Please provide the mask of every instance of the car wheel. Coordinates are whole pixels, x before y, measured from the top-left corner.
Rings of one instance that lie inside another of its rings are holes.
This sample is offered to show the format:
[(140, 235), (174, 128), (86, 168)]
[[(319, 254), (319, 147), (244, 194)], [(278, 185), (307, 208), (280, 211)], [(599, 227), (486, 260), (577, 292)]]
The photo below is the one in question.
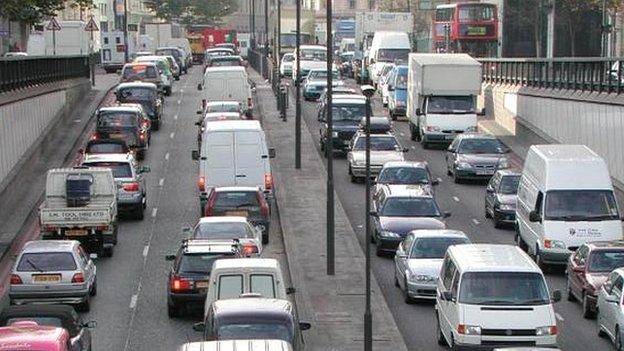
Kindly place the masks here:
[(358, 180), (356, 176), (351, 173), (350, 176), (350, 180), (352, 183), (356, 183)]
[(422, 139), (423, 138), (421, 133), (419, 125), (418, 124), (415, 128), (415, 132), (416, 138), (415, 140), (420, 142)]
[(597, 323), (598, 329), (598, 337), (602, 338), (607, 337), (607, 333), (603, 330), (603, 328), (600, 323), (600, 322)]
[(269, 235), (268, 230), (267, 228), (266, 232), (263, 232), (262, 237), (262, 244), (265, 245), (269, 243)]
[(457, 172), (453, 172), (453, 175), (452, 175), (454, 183), (459, 184), (463, 181), (462, 180), (457, 174)]
[(135, 209), (135, 219), (139, 220), (143, 220), (144, 218), (144, 208), (142, 203), (139, 203)]
[(412, 123), (409, 123), (410, 134), (410, 138), (412, 141), (416, 141), (417, 139), (415, 128), (414, 128)]
[(484, 207), (484, 212), (485, 218), (492, 218), (492, 217), (489, 212), (486, 204)]
[(420, 138), (419, 142), (420, 140), (422, 147), (422, 148), (426, 150), (427, 149), (429, 149), (429, 143), (425, 141), (425, 139), (421, 137)]
[(153, 122), (152, 125), (151, 129), (155, 131), (159, 130), (160, 128), (160, 120), (157, 120)]
[(567, 301), (573, 302), (577, 300), (575, 296), (573, 295), (570, 284), (569, 279), (569, 277), (567, 277), (566, 281), (566, 285)]
[(390, 113), (391, 120), (396, 121), (397, 119), (397, 115), (391, 112)]
[(385, 254), (384, 253), (380, 248), (378, 245), (376, 248), (376, 256), (381, 257)]
[(371, 244), (372, 243), (376, 243), (376, 232), (373, 232), (370, 237)]
[(582, 304), (583, 318), (588, 319), (594, 319), (595, 317), (595, 313), (591, 308), (589, 302), (589, 300), (586, 293), (584, 293), (583, 296)]
[(492, 217), (494, 223), (494, 227), (498, 229), (500, 229), (502, 227), (502, 223), (498, 217), (497, 216), (495, 212), (494, 213)]
[(615, 347), (617, 351), (624, 351), (624, 347), (623, 347), (621, 334), (619, 328), (619, 326), (617, 326), (615, 330)]
[(446, 340), (441, 330), (440, 322), (438, 313), (436, 313), (436, 327), (437, 341), (438, 345), (442, 346), (446, 346), (448, 345)]
[(399, 282), (397, 275), (396, 269), (395, 267), (394, 278), (394, 283), (395, 287), (399, 288), (399, 289), (401, 288)]
[(96, 296), (97, 294), (97, 278), (95, 279), (90, 291), (90, 296)]
[(113, 256), (114, 252), (114, 248), (115, 247), (111, 246), (103, 249), (103, 253), (105, 257), (109, 257), (109, 258)]
[(515, 244), (524, 251), (526, 252), (528, 248), (527, 246), (522, 239), (517, 231), (516, 230), (515, 239)]
[(408, 290), (407, 279), (405, 279), (404, 282), (404, 299), (405, 303), (410, 304), (411, 304), (415, 301), (409, 296)]
[(542, 254), (540, 253), (539, 246), (538, 248), (536, 245), (534, 258), (535, 262), (542, 271), (545, 272), (547, 268), (548, 267), (544, 264)]

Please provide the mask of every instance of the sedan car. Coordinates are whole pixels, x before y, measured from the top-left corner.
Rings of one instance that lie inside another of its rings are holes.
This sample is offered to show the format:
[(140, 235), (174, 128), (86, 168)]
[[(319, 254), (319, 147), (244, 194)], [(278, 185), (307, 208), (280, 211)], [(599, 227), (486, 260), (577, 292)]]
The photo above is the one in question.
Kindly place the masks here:
[(92, 342), (91, 329), (97, 325), (95, 321), (83, 322), (82, 318), (71, 306), (65, 305), (40, 305), (34, 306), (9, 306), (4, 308), (0, 314), (0, 327), (5, 327), (17, 322), (26, 321), (34, 321), (40, 326), (61, 327), (68, 331), (73, 351), (92, 351)]
[(436, 299), (436, 286), (439, 274), (446, 251), (449, 246), (470, 243), (469, 239), (463, 232), (455, 230), (414, 230), (408, 234), (398, 247), (394, 257), (394, 268), (395, 285), (404, 292), (405, 302), (410, 304), (415, 299)]
[(130, 148), (135, 150), (139, 160), (142, 160), (145, 156), (149, 146), (149, 133), (148, 126), (143, 123), (143, 111), (135, 107), (125, 106), (116, 106), (112, 107), (103, 107), (96, 111), (96, 123), (95, 130), (91, 137), (91, 140), (102, 139), (117, 139), (125, 141)]
[[(311, 69), (305, 79), (302, 91), (303, 98), (307, 101), (314, 100), (318, 99), (327, 86), (327, 69)], [(345, 85), (343, 81), (339, 79), (338, 73), (335, 69), (333, 72), (333, 77), (332, 86), (338, 86)]]
[(599, 290), (597, 302), (598, 308), (598, 315), (597, 320), (599, 336), (607, 336), (615, 345), (616, 350), (624, 350), (624, 345), (623, 341), (624, 333), (624, 329), (620, 328), (624, 325), (624, 302), (622, 299), (622, 292), (624, 288), (624, 268), (618, 268), (609, 274), (606, 281)]
[(457, 136), (448, 148), (445, 157), (448, 175), (452, 176), (456, 184), (465, 179), (488, 180), (492, 177), (497, 170), (509, 168), (509, 161), (505, 155), (510, 150), (495, 137), (486, 134), (474, 134), (464, 134)]
[(281, 60), (279, 69), (281, 78), (282, 77), (287, 77), (285, 76), (292, 77), (293, 65), (295, 58), (293, 53), (287, 53), (285, 54), (284, 54)]
[(372, 192), (374, 197), (386, 185), (410, 185), (419, 186), (427, 190), (433, 195), (433, 186), (438, 185), (438, 180), (432, 178), (427, 162), (407, 161), (391, 161), (384, 164), (376, 180), (376, 182)]
[[(404, 161), (404, 155), (409, 149), (401, 147), (396, 137), (391, 134), (370, 134), (370, 169), (372, 178), (377, 176), (386, 162), (395, 161)], [(348, 171), (352, 182), (356, 181), (360, 178), (366, 177), (366, 143), (367, 141), (366, 134), (359, 132), (353, 138), (350, 146), (350, 150), (347, 155), (347, 159), (349, 164)]]
[(239, 216), (215, 216), (211, 217), (202, 217), (194, 228), (191, 238), (196, 239), (200, 239), (221, 241), (226, 240), (237, 240), (242, 244), (253, 244), (255, 248), (255, 255), (260, 256), (263, 248), (262, 243), (262, 233), (260, 229), (251, 225), (245, 217)]
[(595, 318), (597, 293), (607, 279), (610, 272), (619, 267), (624, 267), (624, 241), (602, 242), (590, 242), (579, 247), (574, 254), (570, 255), (566, 268), (567, 282), (567, 295), (568, 301), (582, 301), (583, 318)]
[(492, 218), (496, 228), (500, 228), (504, 224), (512, 225), (515, 221), (515, 216), (517, 193), (519, 183), (522, 174), (511, 170), (498, 170), (490, 180), (486, 188), (485, 201), (485, 218)]
[(97, 289), (96, 268), (94, 263), (82, 248), (79, 242), (74, 240), (43, 240), (27, 242), (18, 256), (10, 277), (10, 286), (9, 293), (10, 303), (14, 305), (31, 304), (68, 304), (77, 305), (81, 311), (90, 311), (90, 298), (96, 295)]
[(131, 83), (123, 83), (118, 85), (115, 91), (115, 95), (118, 102), (123, 103), (140, 103), (151, 121), (151, 130), (159, 130), (160, 128), (163, 112), (163, 103), (162, 98), (158, 91), (156, 85), (152, 83), (133, 82)]

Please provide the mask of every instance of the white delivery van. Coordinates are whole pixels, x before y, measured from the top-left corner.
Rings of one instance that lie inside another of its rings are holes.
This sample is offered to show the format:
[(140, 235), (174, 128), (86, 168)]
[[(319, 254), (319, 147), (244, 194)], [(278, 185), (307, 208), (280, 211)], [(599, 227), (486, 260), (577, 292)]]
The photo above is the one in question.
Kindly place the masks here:
[(292, 347), (288, 342), (281, 340), (273, 340), (253, 339), (251, 340), (227, 340), (215, 341), (193, 342), (185, 343), (178, 348), (178, 351), (260, 351), (258, 350), (267, 351), (293, 351)]
[(566, 264), (569, 255), (585, 242), (596, 241), (623, 240), (622, 224), (609, 172), (606, 163), (600, 156), (584, 145), (555, 145), (532, 145), (527, 154), (518, 190), (516, 213), (516, 242), (534, 256), (538, 265), (547, 264)]
[(466, 54), (410, 54), (408, 66), (407, 103), (407, 109), (406, 113), (409, 121), (411, 139), (420, 141), (425, 149), (431, 144), (450, 144), (457, 134), (477, 131), (477, 115), (476, 108), (477, 98), (481, 90), (481, 64), (473, 58)]
[(439, 345), (448, 344), (452, 349), (475, 348), (486, 348), (524, 346), (529, 344), (539, 347), (554, 347), (557, 342), (557, 325), (552, 303), (561, 300), (561, 291), (555, 291), (550, 295), (542, 272), (526, 253), (512, 245), (476, 244), (450, 246), (446, 253), (438, 279), (435, 310), (437, 319), (436, 332)]
[(288, 295), (294, 292), (294, 288), (286, 287), (280, 264), (276, 259), (264, 258), (242, 258), (238, 259), (222, 259), (216, 260), (213, 264), (205, 303), (204, 307), (204, 311), (208, 311), (211, 304), (215, 301), (221, 299), (239, 298), (243, 294), (256, 294), (266, 298), (274, 298), (286, 300)]
[(252, 86), (244, 67), (240, 66), (230, 66), (226, 67), (210, 67), (206, 68), (202, 80), (198, 85), (197, 89), (203, 91), (202, 96), (202, 109), (207, 103), (217, 101), (238, 101), (243, 107), (245, 115), (250, 119), (253, 115), (253, 107)]
[(312, 69), (327, 69), (327, 49), (325, 46), (317, 45), (300, 45), (299, 66), (300, 72), (297, 72), (297, 66), (296, 49), (294, 53), (295, 59), (293, 66), (292, 76), (294, 82), (299, 76), (300, 81), (304, 79)]
[[(106, 73), (113, 73), (123, 68), (123, 66), (126, 62), (125, 58), (124, 35), (123, 31), (110, 31), (101, 33), (101, 64)], [(128, 32), (128, 54), (129, 60), (133, 59), (136, 53), (138, 44), (138, 37), (136, 32)]]
[(207, 199), (207, 193), (210, 188), (221, 186), (250, 186), (259, 187), (268, 199), (272, 197), (273, 180), (269, 161), (275, 154), (275, 149), (268, 149), (265, 134), (257, 120), (229, 120), (216, 123), (207, 123), (202, 134), (201, 150), (193, 150), (192, 155), (194, 160), (199, 160), (199, 172), (198, 185), (200, 192), (201, 214)]
[(400, 31), (375, 31), (373, 38), (368, 54), (368, 65), (371, 79), (376, 88), (383, 67), (389, 63), (396, 63), (400, 61), (406, 62), (411, 50), (411, 45), (408, 33)]
[(250, 48), (251, 43), (250, 42), (250, 33), (238, 33), (237, 35), (238, 49), (240, 55), (243, 59), (247, 59), (248, 57), (248, 52)]

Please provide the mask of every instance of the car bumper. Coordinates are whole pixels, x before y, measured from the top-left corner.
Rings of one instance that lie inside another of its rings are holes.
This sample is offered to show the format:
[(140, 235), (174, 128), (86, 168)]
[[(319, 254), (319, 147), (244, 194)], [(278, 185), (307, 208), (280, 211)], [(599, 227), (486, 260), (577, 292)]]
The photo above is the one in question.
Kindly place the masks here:
[(417, 299), (421, 299), (436, 300), (436, 284), (426, 284), (407, 281), (407, 293), (409, 297)]
[(392, 111), (392, 113), (396, 116), (406, 116), (406, 108), (404, 107), (395, 107)]
[(514, 224), (516, 216), (515, 215), (515, 211), (505, 210), (499, 210), (495, 209), (494, 212), (494, 219), (502, 223), (509, 224)]
[(207, 293), (205, 291), (201, 293), (169, 293), (168, 298), (171, 303), (176, 304), (192, 304), (203, 305), (205, 302)]
[(468, 169), (457, 169), (457, 167), (454, 171), (456, 177), (464, 179), (482, 180), (486, 180), (491, 178), (495, 172), (495, 168), (493, 172), (485, 174), (477, 174), (476, 170)]
[(570, 254), (572, 254), (572, 251), (566, 250), (540, 249), (540, 258), (544, 263), (552, 265), (567, 265)]
[(377, 236), (376, 244), (377, 246), (377, 250), (380, 251), (384, 252), (393, 253), (395, 252), (399, 244), (402, 242), (403, 238), (399, 237), (398, 238), (392, 237), (387, 237)]
[(23, 304), (79, 304), (84, 302), (88, 298), (89, 292), (89, 288), (66, 292), (43, 291), (23, 292), (19, 292), (9, 291), (9, 297), (12, 304), (22, 305)]
[[(366, 175), (366, 167), (364, 166), (352, 166), (351, 169), (353, 175), (357, 177), (365, 177)], [(370, 169), (371, 173), (371, 177), (375, 177), (379, 175), (380, 172), (383, 167), (383, 165), (371, 165)]]
[(532, 336), (527, 337), (519, 336), (515, 337), (499, 336), (469, 335), (461, 335), (454, 332), (454, 339), (455, 345), (458, 350), (492, 350), (493, 348), (528, 347), (539, 347), (552, 348), (557, 347), (557, 336), (544, 336), (540, 337)]
[(444, 144), (448, 145), (449, 144), (453, 141), (456, 135), (457, 134), (437, 133), (424, 133), (422, 137), (423, 138), (423, 142), (431, 143)]
[(317, 99), (320, 97), (321, 93), (320, 91), (312, 90), (304, 90), (303, 93), (304, 98), (311, 99)]

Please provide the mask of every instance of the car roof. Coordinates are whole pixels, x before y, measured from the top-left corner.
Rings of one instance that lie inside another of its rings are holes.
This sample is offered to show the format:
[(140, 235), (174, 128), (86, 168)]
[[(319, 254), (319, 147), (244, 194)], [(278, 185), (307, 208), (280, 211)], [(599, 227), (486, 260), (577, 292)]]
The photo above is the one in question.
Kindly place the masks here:
[(116, 91), (124, 88), (150, 88), (155, 90), (157, 88), (156, 84), (149, 82), (133, 81), (135, 82), (127, 82), (121, 83), (116, 87)]
[(22, 250), (22, 253), (31, 253), (54, 252), (72, 252), (74, 247), (80, 245), (79, 241), (71, 240), (33, 240), (35, 241), (30, 241), (25, 244)]
[(102, 162), (106, 162), (129, 163), (135, 162), (133, 156), (127, 153), (104, 153), (100, 154), (88, 154), (83, 161), (83, 164), (89, 163)]
[(332, 94), (332, 100), (361, 100), (365, 101), (366, 99), (367, 98), (363, 95), (357, 94)]
[(251, 268), (264, 268), (279, 269), (279, 263), (276, 259), (270, 258), (239, 258), (237, 259), (220, 259), (215, 261), (213, 265), (213, 271), (218, 268), (221, 269), (228, 269), (232, 268), (236, 269)]
[(300, 45), (300, 49), (318, 49), (327, 50), (327, 48), (325, 46), (321, 45)]
[(214, 341), (190, 342), (182, 345), (178, 351), (252, 351), (256, 350), (275, 351), (292, 351), (292, 347), (287, 341), (272, 339), (254, 339), (252, 340), (224, 340)]
[(214, 101), (208, 102), (207, 101), (206, 106), (210, 106), (229, 105), (240, 105), (240, 102), (235, 100), (225, 100), (221, 101)]
[(225, 192), (244, 191), (255, 192), (259, 190), (259, 187), (247, 186), (225, 186), (223, 187), (217, 187), (213, 188), (213, 191), (218, 192)]
[(71, 336), (77, 335), (80, 327), (75, 324), (78, 319), (78, 315), (72, 306), (58, 304), (60, 305), (17, 305), (5, 307), (0, 314), (0, 326), (6, 326), (9, 319), (20, 318), (51, 317), (60, 318), (63, 328), (67, 329)]
[(481, 271), (486, 272), (529, 272), (542, 273), (540, 269), (531, 258), (518, 247), (514, 245), (488, 244), (468, 244), (466, 245), (458, 245), (449, 247), (447, 254), (452, 256), (456, 262), (458, 267), (464, 272), (470, 271), (477, 272)]
[(206, 72), (210, 72), (227, 71), (241, 71), (246, 73), (245, 68), (246, 67), (240, 66), (220, 66), (218, 67), (208, 67), (206, 68)]
[(359, 98), (352, 95), (345, 95), (343, 99), (343, 97), (333, 96), (332, 99), (332, 105), (339, 104), (348, 104), (361, 105), (366, 103), (366, 99)]
[[(124, 64), (124, 67), (129, 66), (155, 66), (153, 67), (157, 66), (152, 62), (146, 61), (148, 62), (132, 62)], [(139, 56), (142, 57), (148, 57), (146, 56)]]
[(247, 223), (247, 219), (246, 217), (236, 216), (212, 216), (210, 217), (203, 217), (199, 219), (198, 224), (211, 223)]
[(126, 105), (120, 105), (122, 106), (117, 105), (119, 106), (112, 106), (102, 107), (97, 111), (100, 112), (133, 112), (137, 113), (141, 112), (141, 111), (138, 107)]
[(384, 168), (404, 167), (419, 168), (427, 168), (428, 166), (427, 162), (425, 161), (391, 161), (384, 163), (383, 169)]
[(144, 56), (140, 56), (134, 59), (139, 63), (146, 62), (155, 61), (160, 60), (158, 61), (166, 60), (166, 58), (165, 56), (157, 55), (148, 55)]
[(384, 186), (387, 190), (387, 197), (422, 197), (433, 198), (433, 196), (429, 189), (428, 189), (422, 185), (406, 184), (385, 184)]
[(462, 238), (467, 238), (467, 235), (463, 232), (459, 230), (447, 229), (419, 229), (410, 231), (408, 235), (414, 236), (415, 238), (436, 237)]
[(521, 172), (511, 169), (505, 169), (501, 170), (497, 170), (497, 173), (501, 174), (503, 176), (521, 176)]
[(221, 116), (228, 117), (232, 117), (237, 116), (235, 117), (240, 117), (240, 112), (209, 112), (204, 114), (204, 118), (209, 117)]
[(237, 246), (239, 245), (234, 241), (220, 241), (200, 239), (189, 239), (182, 242), (182, 247), (185, 254), (210, 253), (234, 253), (238, 250)]
[(213, 302), (213, 307), (218, 315), (252, 315), (256, 317), (263, 314), (289, 314), (292, 310), (292, 304), (286, 300), (269, 298), (255, 297), (245, 297), (243, 298), (228, 299), (218, 300)]
[(233, 59), (240, 60), (241, 58), (241, 56), (237, 55), (227, 55), (225, 56), (216, 56), (211, 58), (211, 61), (226, 60), (235, 60)]
[[(29, 343), (34, 342), (34, 345), (44, 345), (49, 342), (58, 342), (61, 338), (63, 334), (68, 335), (68, 332), (64, 329), (60, 327), (55, 327), (39, 325), (35, 322), (29, 321), (22, 321), (11, 324), (10, 326), (0, 327), (0, 339), (5, 350), (17, 350), (22, 349), (24, 343)], [(39, 349), (45, 346), (34, 346), (34, 349)]]
[(586, 243), (586, 244), (591, 250), (612, 249), (624, 249), (624, 240), (617, 240), (613, 241), (597, 241)]
[(219, 123), (214, 123), (209, 126), (205, 126), (205, 131), (220, 131), (243, 130), (262, 130), (259, 121), (255, 120), (232, 120), (228, 121), (222, 121)]

